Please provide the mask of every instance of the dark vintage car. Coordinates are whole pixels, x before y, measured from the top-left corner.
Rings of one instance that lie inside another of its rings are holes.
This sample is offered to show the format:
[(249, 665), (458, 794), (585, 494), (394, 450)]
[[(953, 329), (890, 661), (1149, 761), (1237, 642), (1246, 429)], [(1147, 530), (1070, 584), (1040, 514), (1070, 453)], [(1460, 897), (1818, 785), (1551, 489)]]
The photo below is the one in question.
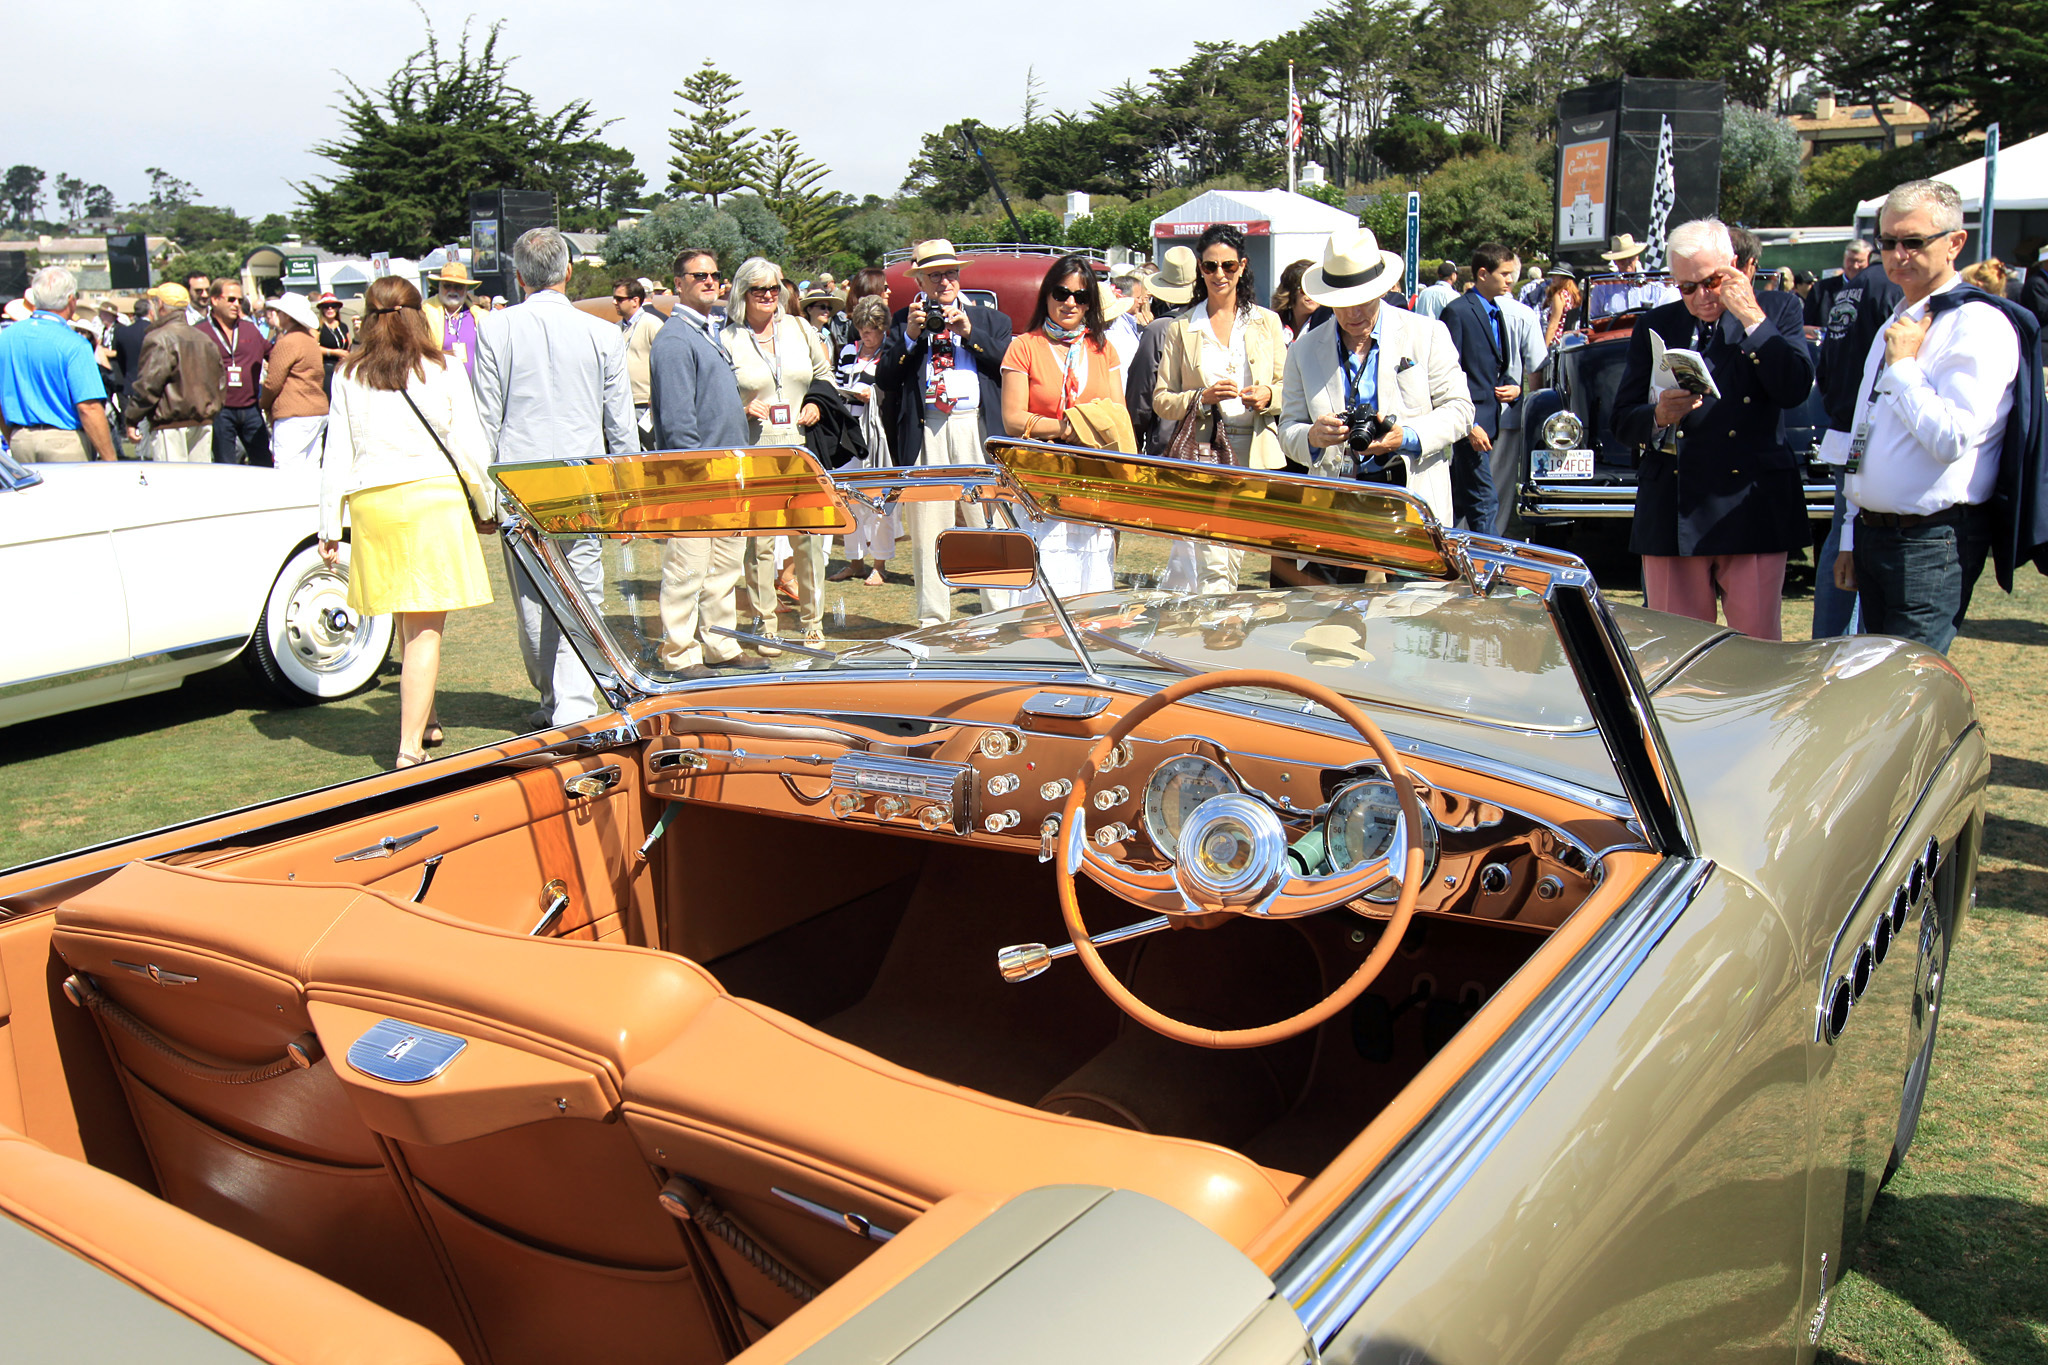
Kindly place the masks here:
[[(1548, 385), (1531, 393), (1526, 418), (1528, 441), (1515, 498), (1517, 509), (1532, 539), (1561, 546), (1581, 518), (1632, 518), (1642, 449), (1619, 442), (1613, 431), (1613, 410), (1635, 323), (1648, 309), (1678, 296), (1665, 275), (1596, 276), (1588, 283), (1587, 322), (1562, 334), (1547, 368)], [(1816, 462), (1820, 438), (1827, 426), (1818, 385), (1804, 404), (1783, 414), (1786, 443), (1805, 460), (1804, 494), (1818, 544), (1832, 515), (1835, 489), (1826, 467)]]
[[(1580, 560), (1535, 546), (1445, 532), (1406, 490), (997, 439), (988, 465), (828, 474), (800, 448), (682, 452), (499, 466), (509, 544), (604, 691), (594, 719), (61, 856), (0, 877), (0, 1359), (506, 1365), (781, 1365), (1213, 1365), (1810, 1362), (1847, 1252), (1912, 1140), (1933, 1054), (1946, 958), (1971, 901), (1990, 755), (1966, 685), (1938, 653), (1881, 636), (1781, 644), (1607, 601)], [(854, 506), (964, 498), (1001, 516), (1114, 528), (1128, 557), (1167, 536), (1328, 563), (1373, 581), (1190, 596), (1132, 585), (1061, 599), (1026, 529), (960, 528), (938, 540), (946, 581), (989, 596), (980, 614), (815, 649), (782, 639), (771, 670), (698, 677), (664, 666), (661, 580), (678, 537), (846, 533)], [(601, 592), (565, 555), (596, 538)]]

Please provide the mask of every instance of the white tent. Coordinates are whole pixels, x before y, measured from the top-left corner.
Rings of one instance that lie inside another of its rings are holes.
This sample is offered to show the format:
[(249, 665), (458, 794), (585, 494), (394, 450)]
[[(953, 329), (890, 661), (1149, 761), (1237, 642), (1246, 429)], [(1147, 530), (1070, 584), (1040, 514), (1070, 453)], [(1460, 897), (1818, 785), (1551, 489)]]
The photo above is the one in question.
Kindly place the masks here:
[(1152, 221), (1155, 260), (1174, 244), (1192, 246), (1209, 225), (1228, 222), (1244, 230), (1259, 299), (1267, 303), (1279, 272), (1297, 259), (1319, 260), (1331, 231), (1358, 226), (1357, 216), (1307, 196), (1276, 189), (1263, 191), (1209, 190)]
[[(2007, 260), (2021, 238), (2041, 234), (2048, 226), (2048, 134), (2000, 148), (1995, 193), (1994, 253)], [(1985, 176), (1985, 159), (1980, 157), (1933, 177), (1955, 187), (1962, 201), (1965, 223), (1974, 234), (1961, 259), (1966, 262), (1977, 259), (1976, 228), (1980, 220)], [(1858, 203), (1855, 223), (1867, 236), (1874, 232), (1883, 195)]]

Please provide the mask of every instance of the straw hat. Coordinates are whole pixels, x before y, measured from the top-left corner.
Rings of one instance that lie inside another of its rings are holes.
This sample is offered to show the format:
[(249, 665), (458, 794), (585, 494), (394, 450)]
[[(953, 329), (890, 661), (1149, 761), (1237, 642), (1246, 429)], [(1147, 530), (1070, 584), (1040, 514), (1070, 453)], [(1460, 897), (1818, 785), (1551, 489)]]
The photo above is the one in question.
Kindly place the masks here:
[(1195, 287), (1197, 267), (1194, 252), (1189, 247), (1176, 245), (1166, 252), (1160, 269), (1145, 282), (1149, 294), (1170, 304), (1183, 305), (1191, 301)]
[(320, 324), (311, 304), (303, 295), (287, 292), (264, 301), (264, 306), (274, 310), (310, 331), (317, 331)]
[(1368, 228), (1340, 228), (1331, 234), (1321, 262), (1305, 273), (1301, 287), (1317, 304), (1334, 308), (1355, 306), (1378, 299), (1400, 282), (1406, 269), (1403, 257), (1381, 250), (1373, 233)]
[(1132, 305), (1130, 299), (1118, 294), (1114, 286), (1098, 281), (1097, 290), (1104, 322), (1112, 322), (1129, 311)]
[(909, 266), (910, 271), (920, 273), (935, 270), (964, 268), (967, 262), (958, 256), (952, 243), (947, 239), (935, 238), (913, 244)]
[(1631, 234), (1625, 233), (1611, 237), (1610, 250), (1602, 254), (1602, 259), (1612, 262), (1617, 262), (1632, 259), (1641, 255), (1647, 250), (1647, 244), (1636, 242)]
[(459, 283), (465, 286), (472, 286), (477, 282), (470, 274), (466, 265), (458, 260), (445, 265), (442, 270), (429, 276), (430, 280), (437, 282)]

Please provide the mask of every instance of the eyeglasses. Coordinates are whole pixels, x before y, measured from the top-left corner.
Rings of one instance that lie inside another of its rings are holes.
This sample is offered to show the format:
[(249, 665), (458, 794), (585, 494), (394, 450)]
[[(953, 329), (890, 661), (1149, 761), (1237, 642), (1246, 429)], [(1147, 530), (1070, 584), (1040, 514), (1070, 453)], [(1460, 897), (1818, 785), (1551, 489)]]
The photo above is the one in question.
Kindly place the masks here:
[(705, 283), (719, 283), (723, 278), (720, 271), (693, 271), (691, 272), (683, 272), (681, 278), (694, 282)]
[(1929, 236), (1891, 236), (1881, 235), (1876, 239), (1882, 251), (1889, 252), (1902, 249), (1909, 254), (1918, 254), (1931, 245), (1953, 235), (1953, 232), (1945, 232)]
[(1242, 268), (1243, 262), (1240, 258), (1230, 260), (1203, 260), (1200, 264), (1201, 271), (1206, 274), (1234, 275)]
[(778, 298), (781, 291), (779, 286), (773, 285), (751, 287), (745, 291), (747, 297), (756, 299), (771, 300)]
[(1689, 297), (1701, 289), (1711, 290), (1717, 290), (1721, 283), (1719, 276), (1711, 279), (1702, 281), (1674, 281), (1675, 286), (1683, 296)]
[(1061, 286), (1054, 286), (1049, 291), (1049, 296), (1053, 301), (1065, 302), (1084, 303), (1093, 291), (1085, 287), (1078, 289), (1071, 289)]
[(618, 305), (625, 305), (629, 300), (631, 296), (622, 294), (613, 296), (614, 303)]

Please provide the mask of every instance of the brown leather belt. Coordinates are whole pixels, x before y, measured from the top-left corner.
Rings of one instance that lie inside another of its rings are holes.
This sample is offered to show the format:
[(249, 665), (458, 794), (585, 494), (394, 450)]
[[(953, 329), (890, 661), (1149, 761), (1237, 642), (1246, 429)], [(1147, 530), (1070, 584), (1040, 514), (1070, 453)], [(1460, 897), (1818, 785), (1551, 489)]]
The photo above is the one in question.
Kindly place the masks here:
[(1909, 528), (1954, 522), (1981, 510), (1984, 504), (1958, 504), (1934, 513), (1926, 514), (1899, 514), (1859, 510), (1857, 517), (1858, 524), (1882, 528)]

